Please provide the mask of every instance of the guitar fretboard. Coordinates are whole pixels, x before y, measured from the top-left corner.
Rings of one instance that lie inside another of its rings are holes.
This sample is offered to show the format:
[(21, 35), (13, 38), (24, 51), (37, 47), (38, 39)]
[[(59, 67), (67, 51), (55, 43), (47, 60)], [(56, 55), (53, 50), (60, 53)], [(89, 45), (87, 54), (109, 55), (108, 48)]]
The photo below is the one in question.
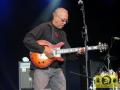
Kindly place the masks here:
[[(72, 53), (77, 52), (80, 48), (84, 48), (86, 47), (80, 47), (78, 48), (74, 48), (62, 49), (56, 51), (57, 54), (59, 54)], [(97, 46), (89, 46), (91, 47), (87, 47), (87, 50), (96, 50), (100, 48)]]

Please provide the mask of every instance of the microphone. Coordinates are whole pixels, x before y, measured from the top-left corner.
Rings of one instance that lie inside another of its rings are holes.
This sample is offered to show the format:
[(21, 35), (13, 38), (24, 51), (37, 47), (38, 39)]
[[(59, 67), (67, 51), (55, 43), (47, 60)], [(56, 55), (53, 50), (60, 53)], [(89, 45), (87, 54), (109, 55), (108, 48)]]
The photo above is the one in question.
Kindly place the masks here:
[(114, 40), (120, 40), (120, 37), (113, 37)]
[(78, 2), (78, 4), (83, 4), (83, 2), (84, 1), (80, 0)]

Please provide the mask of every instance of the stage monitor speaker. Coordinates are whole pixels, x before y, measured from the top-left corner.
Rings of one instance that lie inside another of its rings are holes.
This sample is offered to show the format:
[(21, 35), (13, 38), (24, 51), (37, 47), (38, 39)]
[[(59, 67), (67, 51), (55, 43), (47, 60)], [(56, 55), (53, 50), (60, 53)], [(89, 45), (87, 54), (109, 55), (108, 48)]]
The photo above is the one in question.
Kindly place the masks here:
[(30, 67), (30, 62), (24, 62), (20, 61), (19, 64), (19, 90), (33, 90), (32, 77), (30, 75), (31, 72)]

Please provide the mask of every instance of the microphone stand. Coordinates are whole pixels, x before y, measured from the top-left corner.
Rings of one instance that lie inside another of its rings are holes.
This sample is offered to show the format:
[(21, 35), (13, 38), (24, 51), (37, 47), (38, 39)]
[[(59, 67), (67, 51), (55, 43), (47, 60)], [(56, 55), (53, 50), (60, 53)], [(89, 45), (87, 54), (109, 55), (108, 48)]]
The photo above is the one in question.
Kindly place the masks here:
[(80, 5), (81, 5), (80, 11), (81, 9), (83, 17), (83, 21), (84, 27), (83, 25), (84, 32), (82, 32), (82, 36), (84, 39), (85, 53), (85, 64), (86, 68), (85, 66), (86, 70), (85, 68), (86, 76), (87, 77), (86, 80), (87, 84), (86, 82), (87, 86), (87, 90), (89, 90), (89, 84), (88, 71), (88, 53), (87, 44), (88, 40), (87, 27), (85, 20), (85, 15), (84, 4), (82, 0), (79, 0), (78, 3)]
[(109, 72), (110, 69), (110, 60), (111, 56), (110, 55), (110, 51), (113, 45), (114, 41), (113, 37), (112, 39), (111, 37), (111, 43), (109, 44), (111, 44), (106, 55), (106, 58), (104, 59), (107, 59), (107, 68)]

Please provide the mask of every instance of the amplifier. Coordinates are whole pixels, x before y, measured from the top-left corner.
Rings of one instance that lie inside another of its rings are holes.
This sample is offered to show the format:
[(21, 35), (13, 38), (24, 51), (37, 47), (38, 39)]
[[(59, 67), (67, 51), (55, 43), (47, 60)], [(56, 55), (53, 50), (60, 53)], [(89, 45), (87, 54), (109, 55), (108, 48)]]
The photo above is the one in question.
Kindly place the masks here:
[(33, 90), (32, 77), (30, 74), (32, 71), (30, 69), (30, 64), (32, 64), (28, 61), (29, 62), (25, 62), (19, 61), (19, 90)]

